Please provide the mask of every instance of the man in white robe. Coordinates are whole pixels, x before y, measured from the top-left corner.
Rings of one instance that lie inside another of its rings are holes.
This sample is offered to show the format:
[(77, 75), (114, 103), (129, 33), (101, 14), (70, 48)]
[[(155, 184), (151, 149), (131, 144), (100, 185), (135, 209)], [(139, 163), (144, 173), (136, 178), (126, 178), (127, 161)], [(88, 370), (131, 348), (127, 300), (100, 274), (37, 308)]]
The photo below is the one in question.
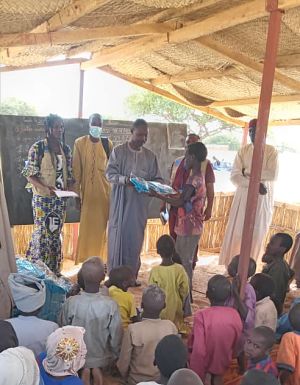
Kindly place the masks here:
[[(231, 181), (237, 188), (233, 199), (228, 222), (220, 254), (219, 263), (227, 266), (235, 255), (240, 254), (240, 250), (244, 223), (248, 189), (250, 178), (252, 160), (257, 119), (254, 119), (249, 122), (249, 135), (252, 143), (241, 148), (237, 154), (234, 162), (231, 174)], [(277, 177), (278, 171), (278, 154), (276, 149), (270, 145), (266, 145), (265, 149), (262, 169), (258, 203), (251, 252), (251, 257), (256, 260), (262, 255), (262, 249), (265, 237), (267, 233), (272, 220), (273, 213), (274, 197), (273, 184)]]

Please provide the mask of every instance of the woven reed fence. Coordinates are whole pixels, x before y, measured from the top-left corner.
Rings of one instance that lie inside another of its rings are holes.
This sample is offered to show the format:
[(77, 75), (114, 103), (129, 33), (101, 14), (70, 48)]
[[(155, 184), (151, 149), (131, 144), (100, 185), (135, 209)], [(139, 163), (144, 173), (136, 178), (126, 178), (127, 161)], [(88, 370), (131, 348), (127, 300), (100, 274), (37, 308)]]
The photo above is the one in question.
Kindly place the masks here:
[[(201, 240), (200, 246), (202, 251), (213, 253), (219, 253), (226, 227), (230, 208), (232, 202), (233, 194), (217, 193), (215, 199), (212, 219), (205, 223), (204, 231)], [(266, 241), (268, 240), (270, 236), (277, 232), (287, 232), (294, 238), (296, 234), (300, 231), (300, 206), (276, 202), (274, 212), (273, 219)], [(145, 234), (143, 253), (150, 253), (156, 251), (156, 241), (162, 235), (168, 233), (168, 226), (163, 226), (159, 219), (151, 219), (148, 222)], [(25, 255), (33, 228), (33, 226), (14, 226), (13, 233), (16, 253), (20, 255)], [(66, 258), (73, 259), (74, 251), (74, 240), (76, 240), (78, 226), (71, 224), (65, 224), (63, 231), (63, 251)], [(289, 259), (289, 255), (286, 257)]]

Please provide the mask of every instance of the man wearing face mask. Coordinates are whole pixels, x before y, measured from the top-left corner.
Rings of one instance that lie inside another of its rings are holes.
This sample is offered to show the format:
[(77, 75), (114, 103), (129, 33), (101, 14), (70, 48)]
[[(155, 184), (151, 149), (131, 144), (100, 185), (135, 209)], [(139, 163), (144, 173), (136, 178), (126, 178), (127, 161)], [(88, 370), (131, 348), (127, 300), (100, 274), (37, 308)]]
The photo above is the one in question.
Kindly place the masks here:
[[(237, 188), (235, 193), (230, 212), (227, 226), (222, 246), (219, 260), (219, 264), (223, 264), (228, 265), (234, 256), (240, 254), (241, 241), (244, 223), (249, 183), (250, 179), (252, 160), (257, 121), (257, 119), (252, 119), (249, 123), (249, 135), (251, 142), (240, 149), (236, 156), (231, 173), (231, 181)], [(259, 195), (251, 252), (251, 257), (256, 260), (262, 255), (262, 250), (264, 239), (272, 220), (274, 200), (274, 181), (276, 180), (278, 172), (278, 154), (276, 149), (270, 145), (266, 145), (265, 148), (259, 191)]]
[(105, 172), (109, 156), (113, 146), (111, 141), (104, 137), (101, 137), (102, 129), (102, 117), (98, 114), (93, 114), (89, 119), (89, 134), (79, 138), (75, 141), (73, 159), (73, 170), (75, 181), (75, 191), (79, 194), (81, 206), (80, 226), (78, 242), (76, 254), (76, 263), (81, 263), (91, 256), (98, 256), (105, 260), (107, 253), (105, 249), (106, 241), (106, 231), (109, 212), (109, 206), (110, 186), (105, 176)]
[(121, 145), (114, 148), (111, 154), (106, 172), (107, 179), (112, 183), (112, 189), (108, 235), (108, 266), (109, 270), (122, 265), (129, 265), (137, 277), (140, 266), (140, 255), (144, 238), (144, 233), (148, 217), (148, 206), (151, 199), (145, 194), (137, 193), (135, 189), (131, 186), (130, 177), (131, 173), (138, 177), (141, 177), (149, 181), (158, 181), (162, 182), (161, 174), (159, 169), (156, 155), (144, 146), (147, 140), (148, 132), (148, 126), (146, 121), (142, 119), (137, 119), (134, 123), (131, 132), (131, 137), (129, 141)]

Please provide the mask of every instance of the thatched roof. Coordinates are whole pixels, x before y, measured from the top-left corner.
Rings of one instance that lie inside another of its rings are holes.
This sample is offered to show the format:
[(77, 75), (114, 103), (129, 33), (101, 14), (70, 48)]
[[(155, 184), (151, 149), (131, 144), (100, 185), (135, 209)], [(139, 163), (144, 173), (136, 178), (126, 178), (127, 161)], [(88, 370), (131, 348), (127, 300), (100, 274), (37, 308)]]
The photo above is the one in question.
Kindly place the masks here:
[[(242, 125), (257, 113), (269, 15), (265, 8), (265, 0), (52, 0), (12, 0), (0, 1), (0, 63), (12, 67), (21, 67), (41, 64), (60, 53), (70, 58), (87, 51), (92, 53), (91, 59), (80, 63), (83, 69), (100, 68), (146, 88), (231, 122)], [(300, 0), (278, 0), (279, 6), (284, 12), (282, 19), (281, 34), (270, 119), (275, 124), (287, 120), (289, 124), (300, 124)], [(10, 67), (3, 67), (7, 71)]]

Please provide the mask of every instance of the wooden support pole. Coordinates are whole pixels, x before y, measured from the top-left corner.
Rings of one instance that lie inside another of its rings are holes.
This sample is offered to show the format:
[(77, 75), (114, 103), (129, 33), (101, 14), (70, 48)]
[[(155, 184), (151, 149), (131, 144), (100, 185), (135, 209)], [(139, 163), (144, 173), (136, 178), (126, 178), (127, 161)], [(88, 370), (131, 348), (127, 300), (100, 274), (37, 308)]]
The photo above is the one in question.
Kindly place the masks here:
[(80, 75), (79, 92), (79, 97), (78, 114), (78, 118), (82, 118), (83, 114), (83, 102), (84, 84), (84, 71), (80, 69)]
[(245, 288), (251, 251), (258, 200), (263, 160), (264, 156), (265, 144), (271, 103), (277, 53), (280, 35), (280, 31), (282, 12), (278, 7), (278, 0), (267, 0), (266, 8), (270, 13), (268, 32), (267, 36), (266, 49), (261, 89), (256, 134), (252, 159), (251, 173), (250, 177), (242, 238), (240, 258), (238, 271), (241, 281), (241, 289), (240, 293), (242, 298), (244, 298)]
[[(78, 118), (82, 118), (83, 116), (83, 103), (84, 83), (84, 71), (80, 69), (80, 76), (79, 91), (79, 95), (78, 114)], [(73, 229), (72, 256), (72, 260), (76, 260), (77, 245), (78, 243), (79, 228), (80, 224), (78, 223), (74, 223), (72, 227)]]

